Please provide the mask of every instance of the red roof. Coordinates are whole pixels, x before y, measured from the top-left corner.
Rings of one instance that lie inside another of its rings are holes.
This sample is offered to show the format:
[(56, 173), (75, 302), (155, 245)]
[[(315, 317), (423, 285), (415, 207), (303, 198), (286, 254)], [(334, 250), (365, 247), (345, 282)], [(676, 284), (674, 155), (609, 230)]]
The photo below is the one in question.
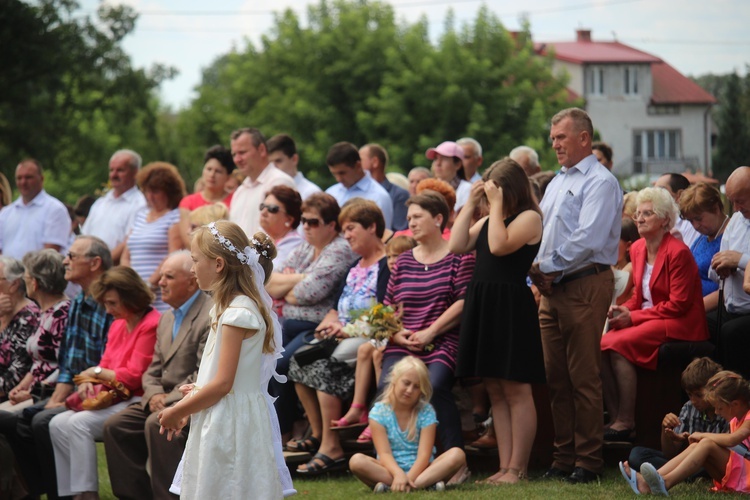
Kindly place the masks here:
[(652, 101), (655, 104), (713, 104), (718, 101), (708, 92), (693, 81), (687, 78), (674, 68), (665, 62), (651, 64), (652, 80), (653, 78)]
[(577, 41), (569, 42), (535, 42), (535, 48), (538, 53), (545, 55), (554, 47), (555, 59), (581, 65), (588, 64), (612, 64), (633, 63), (650, 64), (651, 68), (653, 93), (651, 97), (653, 104), (713, 104), (718, 101), (707, 91), (659, 58), (616, 41), (608, 42), (592, 41), (590, 30), (577, 30)]
[(577, 42), (558, 42), (536, 43), (537, 51), (544, 55), (548, 54), (550, 46), (554, 46), (555, 57), (560, 60), (579, 64), (590, 63), (653, 63), (662, 61), (654, 56), (617, 42), (575, 41)]

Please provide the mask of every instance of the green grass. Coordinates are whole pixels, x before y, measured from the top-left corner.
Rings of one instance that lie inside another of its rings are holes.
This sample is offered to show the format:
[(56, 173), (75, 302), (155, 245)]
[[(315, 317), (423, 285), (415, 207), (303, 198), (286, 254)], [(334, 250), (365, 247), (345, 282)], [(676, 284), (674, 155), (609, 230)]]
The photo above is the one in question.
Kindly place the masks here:
[[(408, 499), (432, 498), (459, 499), (497, 499), (501, 496), (511, 496), (515, 499), (547, 499), (552, 498), (556, 500), (575, 499), (603, 499), (635, 497), (616, 467), (610, 467), (606, 471), (601, 481), (597, 484), (574, 486), (556, 482), (529, 481), (513, 486), (502, 487), (496, 486), (475, 485), (472, 481), (488, 476), (483, 474), (472, 477), (466, 484), (448, 489), (445, 493), (427, 492), (417, 492), (409, 494)], [(370, 491), (365, 485), (349, 474), (308, 479), (294, 478), (294, 485), (298, 492), (297, 498), (336, 500), (348, 500), (363, 495), (369, 495)], [(711, 485), (706, 480), (695, 484), (682, 484), (669, 491), (671, 495), (684, 499), (714, 499), (718, 498), (709, 491)], [(98, 446), (99, 459), (98, 463), (101, 500), (114, 500), (111, 490), (103, 446), (100, 442)], [(543, 471), (532, 471), (532, 477), (540, 476)]]

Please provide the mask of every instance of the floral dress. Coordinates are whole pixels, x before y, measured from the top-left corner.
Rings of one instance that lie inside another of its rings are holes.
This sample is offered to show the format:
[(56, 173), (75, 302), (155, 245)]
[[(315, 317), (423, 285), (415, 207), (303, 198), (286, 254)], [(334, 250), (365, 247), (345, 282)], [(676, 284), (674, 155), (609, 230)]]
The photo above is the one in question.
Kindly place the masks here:
[(31, 368), (32, 378), (31, 392), (39, 392), (43, 384), (49, 386), (55, 385), (59, 371), (58, 366), (58, 355), (59, 347), (67, 326), (70, 300), (66, 298), (60, 301), (41, 313), (38, 328), (29, 336), (26, 346), (27, 351), (32, 362)]
[(31, 367), (31, 359), (26, 349), (27, 340), (38, 327), (40, 310), (34, 302), (30, 302), (16, 314), (5, 329), (0, 332), (0, 392), (7, 394), (16, 386)]

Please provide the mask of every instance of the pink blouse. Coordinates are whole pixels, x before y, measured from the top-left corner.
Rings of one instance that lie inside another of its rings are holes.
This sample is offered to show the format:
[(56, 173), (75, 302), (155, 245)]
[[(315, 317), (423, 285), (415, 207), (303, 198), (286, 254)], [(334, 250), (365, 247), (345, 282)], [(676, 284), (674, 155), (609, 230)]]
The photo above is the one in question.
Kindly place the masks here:
[(114, 370), (118, 381), (122, 382), (135, 396), (143, 395), (142, 382), (142, 376), (150, 364), (153, 358), (156, 339), (156, 330), (160, 315), (155, 309), (151, 309), (143, 317), (132, 332), (128, 332), (125, 319), (116, 319), (112, 324), (109, 330), (106, 346), (99, 364), (102, 368)]

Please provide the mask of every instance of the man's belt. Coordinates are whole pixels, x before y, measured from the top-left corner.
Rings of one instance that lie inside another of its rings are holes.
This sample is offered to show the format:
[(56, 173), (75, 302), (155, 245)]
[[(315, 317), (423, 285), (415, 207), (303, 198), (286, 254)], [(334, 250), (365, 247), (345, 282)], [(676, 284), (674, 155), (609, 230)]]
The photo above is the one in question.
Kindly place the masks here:
[(569, 274), (564, 275), (556, 285), (561, 285), (576, 280), (596, 274), (604, 272), (611, 269), (610, 265), (598, 264), (594, 264), (590, 266)]

